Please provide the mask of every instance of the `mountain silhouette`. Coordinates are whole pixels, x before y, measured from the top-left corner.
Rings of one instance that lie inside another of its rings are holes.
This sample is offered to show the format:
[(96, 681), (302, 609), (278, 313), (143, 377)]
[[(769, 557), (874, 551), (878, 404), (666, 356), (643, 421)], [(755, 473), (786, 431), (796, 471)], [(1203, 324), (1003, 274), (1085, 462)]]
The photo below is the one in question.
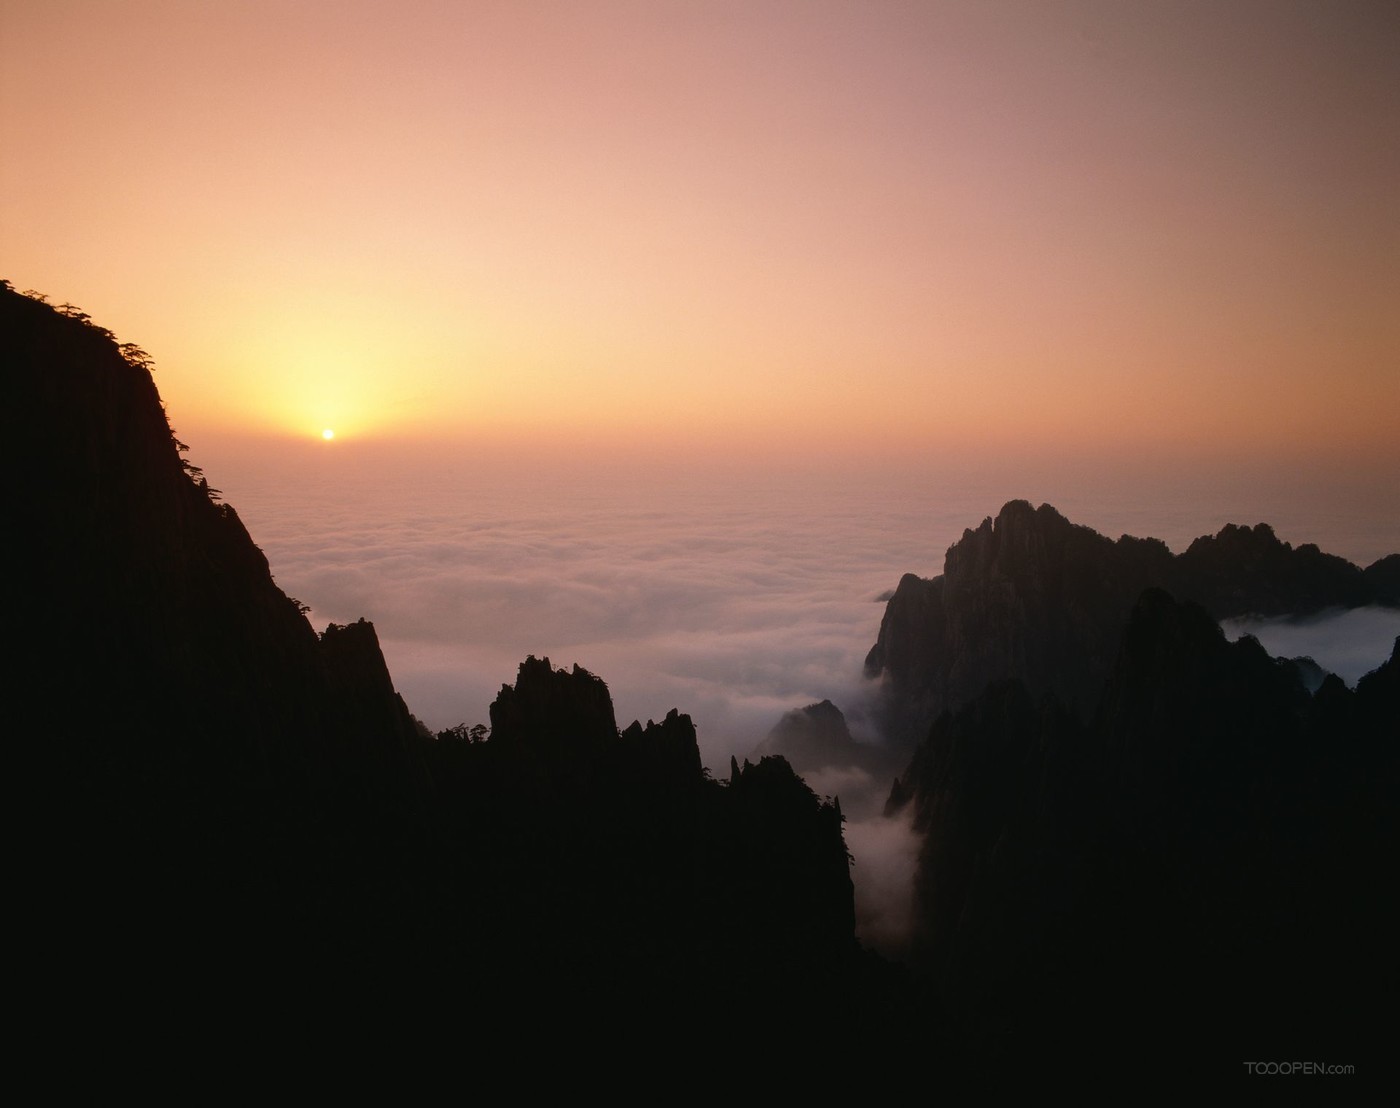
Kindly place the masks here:
[[(314, 631), (297, 602), (283, 594), (236, 513), (188, 462), (164, 415), (146, 356), (69, 308), (60, 309), (0, 286), (0, 330), (7, 348), (4, 487), (14, 511), (9, 554), (12, 636), (22, 647), (11, 666), (29, 820), (42, 844), (24, 860), (25, 943), (43, 974), (35, 1003), (78, 994), (93, 1013), (132, 994), (210, 1016), (205, 999), (219, 996), (223, 1018), (251, 1003), (267, 1019), (302, 1011), (342, 1022), (370, 1005), (419, 1006), (455, 993), (491, 1022), (528, 1007), (543, 1027), (571, 1013), (573, 1037), (602, 1036), (601, 1011), (666, 1013), (637, 1037), (724, 1018), (777, 1020), (810, 1042), (849, 1039), (853, 1027), (831, 1013), (852, 998), (898, 993), (855, 942), (851, 881), (839, 807), (816, 797), (779, 757), (716, 781), (702, 768), (693, 723), (680, 712), (618, 730), (606, 684), (591, 674), (529, 657), (492, 706), (490, 735), (431, 737), (396, 693), (373, 627), (365, 621)], [(850, 1001), (875, 1019), (899, 1006)]]
[(1216, 536), (1196, 539), (1183, 554), (1175, 555), (1159, 540), (1125, 536), (1115, 541), (1066, 519), (1051, 506), (1011, 501), (948, 549), (943, 574), (928, 580), (906, 573), (887, 604), (877, 641), (866, 658), (866, 676), (881, 679), (880, 716), (887, 737), (907, 747), (921, 739), (942, 710), (959, 708), (993, 682), (1017, 677), (1036, 695), (1049, 691), (1084, 713), (1090, 710), (1115, 660), (1122, 625), (1145, 588), (1161, 588), (1200, 605), (1216, 620), (1245, 615), (1304, 615), (1332, 607), (1347, 608), (1369, 604), (1400, 605), (1400, 590), (1395, 583), (1394, 555), (1363, 570), (1310, 544), (1295, 548), (1279, 540), (1269, 526), (1226, 526)]
[(824, 763), (853, 745), (842, 715), (827, 703), (788, 716), (761, 755), (716, 780), (702, 767), (693, 721), (678, 710), (619, 728), (605, 681), (584, 669), (529, 656), (490, 707), (491, 726), (428, 734), (399, 697), (369, 622), (315, 629), (168, 426), (145, 356), (69, 306), (58, 308), (0, 284), (0, 331), (6, 346), (3, 478), (9, 505), (10, 719), (24, 841), (15, 888), (22, 1010), (39, 1024), (67, 1019), (115, 1039), (149, 1029), (131, 1018), (132, 1000), (225, 1041), (248, 1026), (300, 1043), (310, 1028), (380, 1041), (424, 1021), (477, 1049), (487, 1040), (539, 1059), (563, 1045), (690, 1052), (705, 1032), (776, 1046), (769, 1061), (886, 1058), (932, 1067), (1149, 1052), (1187, 1042), (1239, 1056), (1364, 1043), (1395, 975), (1396, 742), (1400, 727), (1398, 654), (1355, 687), (1220, 633), (1219, 617), (1395, 601), (1393, 557), (1363, 570), (1311, 548), (1282, 544), (1267, 527), (1227, 528), (1176, 556), (1155, 540), (1106, 538), (1018, 501), (953, 545), (942, 578), (900, 581), (867, 664), (887, 691), (886, 718), (913, 752), (889, 799), (921, 836), (910, 975), (859, 948), (840, 802), (818, 798), (776, 749)]

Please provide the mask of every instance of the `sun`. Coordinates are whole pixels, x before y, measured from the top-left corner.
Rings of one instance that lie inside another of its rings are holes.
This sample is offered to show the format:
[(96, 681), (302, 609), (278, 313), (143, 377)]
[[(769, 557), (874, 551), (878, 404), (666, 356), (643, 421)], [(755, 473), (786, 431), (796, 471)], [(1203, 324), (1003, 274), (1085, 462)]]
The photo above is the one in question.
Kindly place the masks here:
[(335, 433), (333, 429), (329, 428), (322, 429), (321, 435), (322, 439), (328, 441), (334, 439)]

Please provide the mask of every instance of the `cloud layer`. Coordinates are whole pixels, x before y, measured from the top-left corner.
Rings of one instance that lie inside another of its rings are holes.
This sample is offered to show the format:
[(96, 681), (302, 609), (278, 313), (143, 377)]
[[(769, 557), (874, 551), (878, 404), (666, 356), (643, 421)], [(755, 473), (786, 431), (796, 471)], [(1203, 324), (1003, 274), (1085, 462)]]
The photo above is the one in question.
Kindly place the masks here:
[(608, 680), (620, 720), (657, 718), (674, 706), (696, 718), (706, 763), (723, 767), (731, 753), (748, 754), (783, 712), (826, 697), (848, 706), (862, 698), (862, 659), (875, 638), (883, 609), (877, 598), (907, 569), (936, 572), (943, 551), (928, 513), (915, 506), (865, 505), (857, 495), (821, 499), (792, 488), (707, 490), (666, 486), (645, 494), (536, 483), (527, 490), (445, 482), (438, 485), (364, 482), (355, 491), (303, 487), (297, 502), (265, 494), (243, 515), (284, 588), (312, 607), (315, 623), (367, 617), (376, 624), (397, 685), (416, 714), (434, 728), (485, 719), (490, 700), (527, 654), (547, 655), (558, 665), (577, 663)]
[[(282, 463), (238, 457), (210, 463), (286, 590), (311, 606), (316, 624), (367, 617), (376, 624), (396, 683), (414, 712), (433, 728), (486, 720), (488, 704), (527, 654), (548, 655), (558, 666), (578, 663), (609, 682), (620, 720), (659, 718), (673, 706), (694, 716), (706, 764), (722, 770), (731, 754), (747, 755), (785, 711), (829, 697), (845, 711), (857, 740), (877, 740), (863, 720), (862, 659), (877, 635), (884, 595), (905, 572), (936, 575), (949, 545), (1012, 495), (1039, 496), (1008, 481), (891, 473), (883, 478), (760, 472), (724, 478), (674, 469), (622, 472), (512, 460), (490, 467), (408, 464), (346, 453), (300, 456), (292, 481)], [(1060, 480), (1043, 497), (1103, 533), (1157, 534), (1178, 548), (1226, 520), (1252, 518), (1229, 509), (1237, 490), (1215, 505), (1196, 496), (1153, 496), (1160, 518), (1148, 521), (1143, 497), (1098, 493), (1084, 479)], [(1387, 656), (1397, 617), (1372, 611), (1330, 621), (1248, 628), (1276, 653), (1307, 653), (1352, 681)], [(1395, 541), (1363, 515), (1344, 522), (1347, 539), (1375, 550)], [(1329, 536), (1294, 526), (1283, 537), (1329, 546)]]
[(1281, 657), (1310, 657), (1325, 670), (1336, 674), (1352, 686), (1365, 674), (1376, 668), (1389, 657), (1394, 641), (1400, 634), (1400, 610), (1370, 607), (1343, 611), (1333, 611), (1302, 619), (1267, 619), (1250, 618), (1224, 621), (1221, 626), (1232, 640), (1246, 634), (1256, 637), (1270, 654)]
[[(311, 606), (315, 625), (366, 617), (375, 623), (396, 685), (415, 714), (434, 729), (488, 720), (488, 705), (527, 654), (550, 657), (556, 665), (580, 664), (609, 682), (619, 723), (662, 717), (673, 706), (696, 720), (704, 763), (723, 777), (731, 754), (748, 757), (784, 712), (827, 698), (841, 707), (857, 741), (879, 741), (867, 722), (862, 662), (879, 629), (884, 595), (904, 573), (939, 574), (948, 545), (1011, 497), (1035, 492), (1010, 482), (900, 478), (880, 481), (769, 474), (723, 479), (663, 472), (618, 474), (541, 464), (482, 468), (350, 464), (345, 452), (330, 466), (311, 457), (209, 463), (287, 591)], [(909, 926), (909, 884), (919, 844), (905, 822), (878, 816), (891, 782), (850, 766), (808, 774), (814, 792), (843, 798), (862, 938), (897, 956)], [(1274, 654), (1308, 654), (1351, 681), (1387, 656), (1400, 614), (1370, 611), (1332, 619), (1247, 626)], [(1149, 521), (1142, 496), (1098, 497), (1082, 486), (1046, 489), (1044, 498), (1104, 533), (1158, 534), (1176, 547), (1232, 518), (1251, 518), (1191, 496), (1155, 499), (1160, 518)], [(1391, 538), (1363, 521), (1349, 523), (1359, 542), (1376, 548)], [(1327, 535), (1281, 531), (1285, 537), (1327, 545)]]

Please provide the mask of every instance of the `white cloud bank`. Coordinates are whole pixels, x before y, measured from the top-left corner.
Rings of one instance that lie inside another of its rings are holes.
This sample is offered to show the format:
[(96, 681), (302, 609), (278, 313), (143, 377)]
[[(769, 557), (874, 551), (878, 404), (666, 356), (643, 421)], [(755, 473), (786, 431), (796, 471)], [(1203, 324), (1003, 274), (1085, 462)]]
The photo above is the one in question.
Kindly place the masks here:
[[(904, 477), (884, 482), (761, 477), (715, 483), (662, 476), (610, 481), (582, 474), (497, 468), (490, 475), (301, 465), (294, 472), (243, 462), (217, 481), (243, 517), (284, 589), (310, 606), (316, 626), (368, 617), (377, 627), (395, 684), (414, 713), (435, 729), (487, 720), (490, 701), (527, 655), (548, 656), (557, 666), (581, 665), (609, 683), (619, 723), (662, 717), (673, 706), (696, 720), (704, 762), (722, 777), (731, 754), (747, 757), (784, 712), (827, 698), (843, 708), (857, 740), (872, 741), (864, 715), (863, 658), (877, 634), (884, 605), (877, 600), (906, 572), (939, 574), (947, 546), (1014, 495), (1037, 499), (1025, 488)], [(919, 844), (905, 820), (875, 817), (890, 784), (837, 768), (810, 778), (816, 793), (843, 796), (861, 937), (897, 957), (909, 932), (910, 886)], [(1308, 654), (1351, 682), (1384, 659), (1400, 626), (1400, 614), (1371, 610), (1301, 623), (1282, 621), (1231, 628), (1256, 634), (1274, 654)], [(1047, 490), (1045, 498), (1075, 519), (1107, 533), (1157, 533), (1176, 546), (1237, 515), (1220, 506), (1210, 526), (1201, 525), (1201, 499), (1187, 498), (1154, 525), (1145, 521), (1142, 497), (1096, 502)], [(1287, 536), (1327, 546), (1325, 534)], [(1390, 536), (1361, 535), (1373, 547)]]
[(1271, 655), (1290, 658), (1310, 656), (1322, 669), (1336, 674), (1353, 688), (1359, 678), (1379, 666), (1389, 657), (1396, 637), (1400, 635), (1400, 611), (1381, 607), (1368, 607), (1342, 611), (1329, 611), (1305, 618), (1248, 619), (1226, 620), (1221, 626), (1232, 641), (1246, 634), (1254, 635)]

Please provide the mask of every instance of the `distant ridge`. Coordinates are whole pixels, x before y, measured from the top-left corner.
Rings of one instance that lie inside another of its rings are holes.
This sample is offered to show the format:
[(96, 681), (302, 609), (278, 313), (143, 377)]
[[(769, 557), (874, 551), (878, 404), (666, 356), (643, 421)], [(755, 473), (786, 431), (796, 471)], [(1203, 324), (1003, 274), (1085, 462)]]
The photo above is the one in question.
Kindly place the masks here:
[(1114, 661), (1121, 625), (1145, 588), (1161, 588), (1203, 606), (1217, 620), (1235, 616), (1298, 614), (1370, 604), (1400, 605), (1399, 557), (1392, 555), (1363, 570), (1310, 544), (1295, 547), (1279, 540), (1268, 525), (1226, 526), (1217, 535), (1198, 538), (1179, 556), (1158, 540), (1125, 536), (1115, 541), (1067, 520), (1051, 506), (1012, 501), (948, 548), (943, 574), (928, 580), (906, 573), (887, 605), (877, 640), (865, 659), (866, 676), (883, 680), (882, 713), (887, 734), (906, 744), (918, 740), (941, 711), (958, 708), (995, 681), (1017, 677), (1035, 694), (1050, 691), (1087, 711)]

